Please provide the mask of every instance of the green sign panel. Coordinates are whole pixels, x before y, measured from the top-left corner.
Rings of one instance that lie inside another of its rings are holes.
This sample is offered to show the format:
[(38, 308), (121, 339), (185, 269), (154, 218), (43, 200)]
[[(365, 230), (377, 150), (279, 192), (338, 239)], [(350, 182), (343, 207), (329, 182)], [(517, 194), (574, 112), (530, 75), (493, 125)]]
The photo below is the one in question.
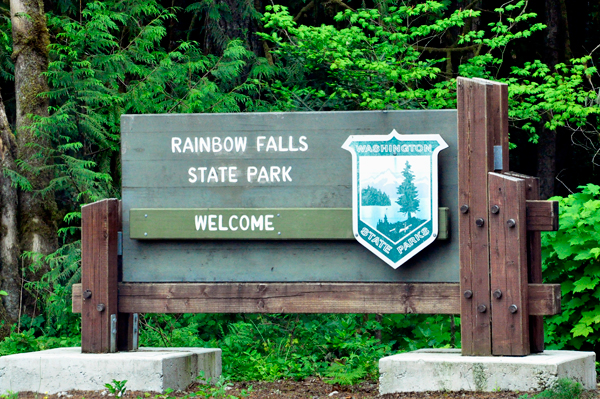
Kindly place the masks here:
[(342, 147), (352, 153), (353, 163), (353, 231), (357, 240), (364, 246), (395, 269), (433, 242), (438, 235), (438, 153), (449, 146), (440, 136), (432, 134), (424, 135), (401, 135), (395, 129), (388, 135), (370, 135), (350, 136)]
[(231, 239), (254, 240), (327, 239), (352, 239), (352, 234), (350, 209), (331, 208), (327, 209), (316, 209), (306, 208), (302, 209), (286, 208), (256, 209), (239, 209), (202, 208), (198, 209), (130, 209), (130, 238), (140, 240), (175, 239)]

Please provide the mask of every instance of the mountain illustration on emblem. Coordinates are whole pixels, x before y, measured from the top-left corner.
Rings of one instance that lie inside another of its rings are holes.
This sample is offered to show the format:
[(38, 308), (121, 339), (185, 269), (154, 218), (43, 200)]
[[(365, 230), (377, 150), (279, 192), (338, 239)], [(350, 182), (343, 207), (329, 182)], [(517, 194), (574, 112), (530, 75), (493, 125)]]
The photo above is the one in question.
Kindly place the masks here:
[[(361, 166), (361, 177), (360, 181), (361, 191), (360, 197), (361, 217), (365, 222), (395, 243), (431, 218), (426, 201), (429, 197), (429, 176), (417, 176), (413, 167), (412, 163), (420, 163), (414, 157), (410, 161), (404, 156), (402, 167), (394, 170), (391, 166), (382, 171), (377, 171), (371, 163), (375, 163), (379, 165), (392, 162), (398, 166), (399, 157), (379, 157), (378, 159), (364, 160)], [(422, 206), (422, 199), (426, 200)]]
[(438, 216), (437, 157), (439, 152), (448, 146), (439, 134), (409, 134), (401, 135), (393, 129), (388, 135), (350, 135), (342, 147), (352, 153), (353, 199), (353, 232), (356, 240), (389, 265), (396, 269), (436, 239), (438, 231)]

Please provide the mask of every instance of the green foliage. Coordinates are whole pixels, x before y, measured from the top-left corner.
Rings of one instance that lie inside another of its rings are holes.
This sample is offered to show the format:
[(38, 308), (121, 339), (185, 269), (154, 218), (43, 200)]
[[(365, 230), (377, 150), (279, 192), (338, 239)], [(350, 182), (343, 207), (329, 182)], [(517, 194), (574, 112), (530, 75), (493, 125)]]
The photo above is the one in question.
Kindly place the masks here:
[(62, 347), (80, 346), (81, 342), (80, 336), (66, 336), (62, 337), (56, 336), (38, 336), (34, 328), (21, 331), (17, 331), (17, 325), (13, 325), (9, 336), (5, 337), (0, 343), (0, 356), (21, 353), (37, 351)]
[(384, 192), (374, 187), (369, 186), (361, 190), (361, 206), (387, 206), (391, 205), (391, 201), (388, 195)]
[(560, 226), (558, 231), (545, 233), (542, 238), (545, 280), (549, 283), (561, 283), (563, 313), (546, 318), (547, 324), (546, 338), (548, 347), (560, 349), (567, 347), (579, 349), (584, 348), (595, 349), (600, 336), (600, 186), (589, 184), (581, 188), (581, 192), (575, 193), (565, 198), (557, 198), (560, 202)]
[(7, 81), (14, 81), (14, 65), (11, 58), (12, 52), (12, 26), (10, 16), (0, 13), (0, 79)]
[(553, 387), (531, 397), (527, 394), (520, 396), (519, 399), (539, 399), (543, 398), (562, 399), (578, 399), (591, 398), (591, 392), (589, 396), (579, 383), (566, 379), (559, 379), (554, 385)]
[(463, 46), (465, 54), (471, 51), (474, 55), (459, 67), (460, 74), (469, 77), (492, 77), (502, 63), (503, 50), (511, 41), (525, 37), (543, 28), (542, 24), (528, 24), (535, 14), (525, 12), (525, 0), (497, 9), (499, 22), (490, 24), (489, 31), (467, 31), (462, 34), (456, 44), (440, 51), (429, 52), (428, 43), (442, 41), (445, 34), (453, 28), (462, 28), (471, 18), (480, 16), (480, 11), (458, 9), (450, 14), (445, 2), (427, 1), (415, 5), (386, 1), (377, 8), (353, 10), (346, 10), (337, 14), (335, 19), (343, 28), (326, 25), (315, 27), (296, 24), (286, 7), (277, 5), (267, 7), (264, 17), (265, 26), (270, 32), (258, 34), (276, 47), (272, 51), (284, 66), (288, 74), (287, 79), (275, 82), (271, 87), (274, 93), (292, 108), (316, 110), (327, 109), (434, 109), (455, 107), (455, 81), (451, 70), (442, 71), (442, 65), (452, 63), (447, 54)]
[[(271, 381), (284, 378), (301, 379), (313, 376), (320, 376), (330, 383), (351, 384), (361, 380), (377, 378), (379, 359), (393, 352), (426, 347), (449, 347), (461, 339), (454, 336), (451, 319), (443, 315), (432, 316), (416, 315), (386, 315), (379, 321), (375, 315), (182, 315), (170, 315), (154, 314), (141, 317), (140, 342), (142, 346), (189, 346), (220, 347), (223, 352), (223, 374), (233, 380), (262, 380)], [(381, 340), (375, 337), (380, 332)]]
[(572, 59), (569, 64), (557, 64), (552, 71), (546, 64), (539, 61), (525, 63), (524, 67), (513, 67), (511, 75), (506, 81), (509, 85), (509, 116), (519, 128), (529, 133), (530, 141), (537, 143), (539, 137), (538, 130), (540, 125), (549, 130), (555, 130), (560, 127), (565, 127), (579, 134), (574, 137), (577, 145), (590, 147), (590, 153), (595, 153), (598, 147), (597, 140), (600, 110), (598, 95), (591, 79), (597, 75), (597, 68), (593, 66), (591, 55), (577, 59)]
[(106, 383), (105, 386), (110, 394), (111, 394), (117, 397), (122, 397), (126, 391), (126, 386), (127, 380), (120, 381), (112, 379), (112, 383)]
[(18, 399), (19, 393), (17, 392), (9, 391), (5, 394), (0, 395), (0, 398), (3, 399)]
[[(206, 378), (202, 370), (199, 376), (197, 378), (202, 384), (196, 388), (194, 393), (190, 396), (202, 398), (229, 399), (238, 399), (238, 397), (227, 393), (228, 390), (232, 388), (233, 384), (221, 374), (217, 380), (213, 380), (210, 378)], [(252, 389), (252, 385), (247, 389), (242, 389), (240, 393), (240, 397), (248, 397)]]

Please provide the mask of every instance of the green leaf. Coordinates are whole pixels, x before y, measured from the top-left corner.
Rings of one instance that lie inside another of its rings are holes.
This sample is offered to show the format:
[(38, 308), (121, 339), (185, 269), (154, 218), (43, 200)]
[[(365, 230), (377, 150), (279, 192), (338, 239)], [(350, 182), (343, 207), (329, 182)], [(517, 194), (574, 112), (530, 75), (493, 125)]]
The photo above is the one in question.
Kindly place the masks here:
[(589, 334), (594, 332), (594, 331), (591, 327), (584, 324), (577, 324), (571, 329), (571, 333), (572, 331), (574, 337), (582, 336), (586, 338)]

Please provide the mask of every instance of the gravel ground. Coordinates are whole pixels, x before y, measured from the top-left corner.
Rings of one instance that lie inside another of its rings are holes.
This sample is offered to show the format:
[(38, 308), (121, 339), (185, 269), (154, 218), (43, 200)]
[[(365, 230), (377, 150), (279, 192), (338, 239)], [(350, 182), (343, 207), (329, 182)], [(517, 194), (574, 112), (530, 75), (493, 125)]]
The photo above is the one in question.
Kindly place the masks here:
[[(139, 397), (143, 398), (154, 399), (181, 398), (185, 396), (192, 398), (216, 398), (231, 399), (231, 395), (238, 398), (259, 399), (320, 399), (324, 398), (341, 399), (370, 399), (374, 398), (385, 399), (464, 399), (472, 398), (481, 399), (517, 399), (523, 397), (526, 393), (522, 392), (496, 392), (490, 393), (454, 392), (433, 392), (378, 395), (378, 384), (367, 382), (351, 386), (344, 386), (328, 384), (319, 379), (309, 379), (302, 381), (248, 382), (237, 382), (219, 395), (212, 396), (199, 394), (201, 388), (197, 386), (191, 386), (185, 391), (173, 392), (167, 395), (163, 394), (143, 392), (126, 392), (122, 399), (135, 399)], [(113, 396), (106, 391), (73, 391), (52, 395), (44, 395), (32, 393), (20, 393), (17, 398), (26, 399), (107, 399)], [(587, 392), (586, 398), (600, 398), (600, 390)], [(530, 399), (536, 393), (527, 393)], [(243, 391), (250, 391), (245, 395)]]

